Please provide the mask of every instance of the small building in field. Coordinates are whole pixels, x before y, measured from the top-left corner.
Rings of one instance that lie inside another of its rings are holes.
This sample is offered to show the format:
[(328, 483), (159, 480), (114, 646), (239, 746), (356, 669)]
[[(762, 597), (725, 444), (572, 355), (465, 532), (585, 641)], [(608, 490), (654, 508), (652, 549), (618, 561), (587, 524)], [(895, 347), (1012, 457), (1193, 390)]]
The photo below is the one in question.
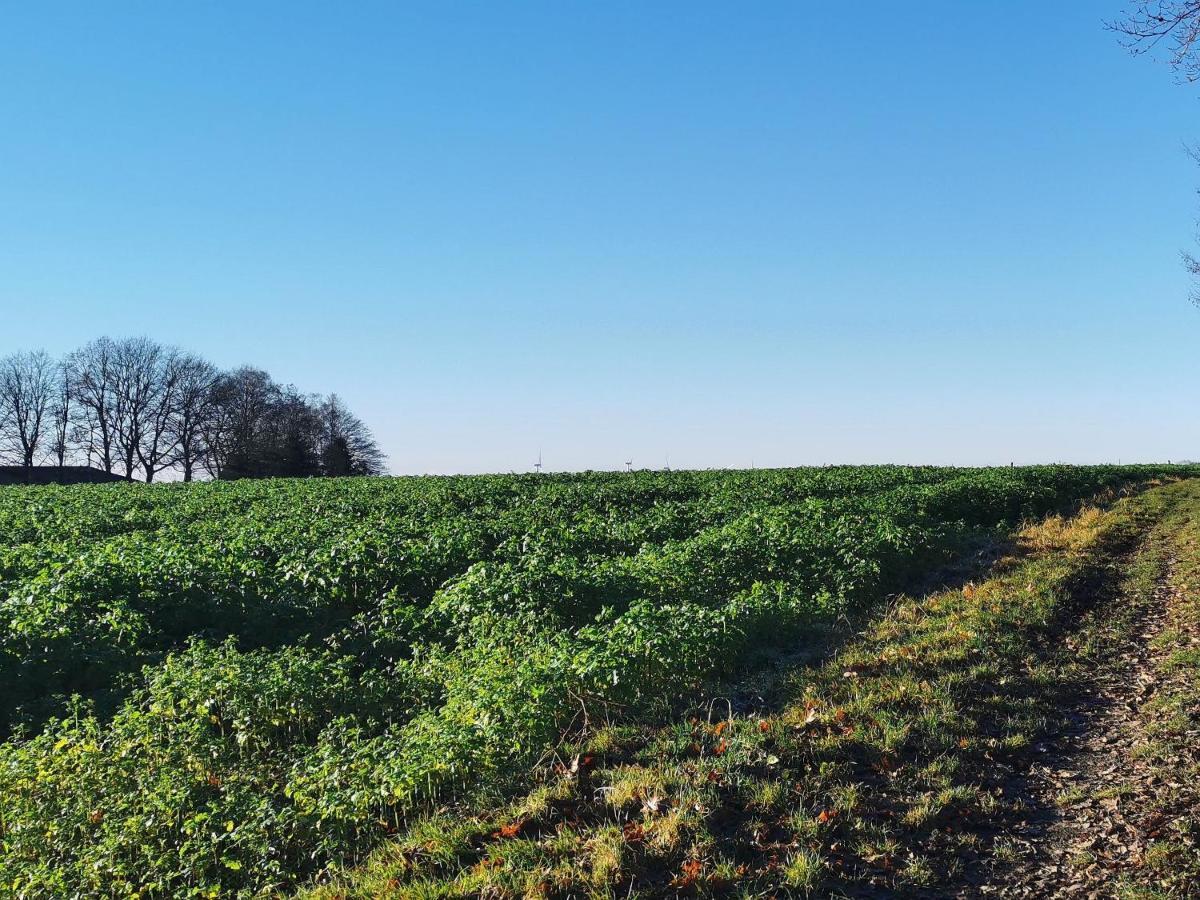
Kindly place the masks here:
[(128, 481), (125, 477), (87, 466), (35, 466), (27, 468), (18, 466), (0, 466), (0, 485), (36, 485), (102, 483)]

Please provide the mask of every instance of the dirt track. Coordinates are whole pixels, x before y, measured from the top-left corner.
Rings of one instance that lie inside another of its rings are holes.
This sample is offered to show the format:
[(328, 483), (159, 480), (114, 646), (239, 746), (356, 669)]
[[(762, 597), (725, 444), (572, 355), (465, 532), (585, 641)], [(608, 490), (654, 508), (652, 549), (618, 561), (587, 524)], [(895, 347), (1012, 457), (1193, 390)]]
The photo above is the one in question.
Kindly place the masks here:
[[(1135, 881), (1144, 884), (1147, 853), (1166, 831), (1171, 817), (1162, 810), (1172, 804), (1190, 806), (1196, 802), (1195, 789), (1185, 774), (1175, 781), (1170, 771), (1144, 761), (1142, 751), (1148, 743), (1147, 726), (1156, 714), (1152, 703), (1164, 685), (1161, 664), (1168, 651), (1156, 645), (1183, 593), (1177, 575), (1178, 559), (1171, 545), (1180, 525), (1159, 536), (1159, 545), (1143, 547), (1142, 554), (1157, 553), (1158, 576), (1152, 589), (1141, 596), (1120, 593), (1108, 607), (1126, 616), (1126, 627), (1100, 625), (1098, 638), (1111, 643), (1111, 656), (1063, 709), (1063, 726), (1035, 748), (1037, 761), (1005, 788), (1020, 813), (993, 864), (989, 880), (961, 895), (992, 897), (1102, 898), (1124, 896)], [(1192, 623), (1173, 621), (1174, 628), (1183, 627), (1192, 644), (1200, 644), (1200, 630)], [(1192, 894), (1186, 886), (1184, 896), (1200, 896), (1200, 884)], [(1064, 652), (1072, 652), (1069, 639)]]

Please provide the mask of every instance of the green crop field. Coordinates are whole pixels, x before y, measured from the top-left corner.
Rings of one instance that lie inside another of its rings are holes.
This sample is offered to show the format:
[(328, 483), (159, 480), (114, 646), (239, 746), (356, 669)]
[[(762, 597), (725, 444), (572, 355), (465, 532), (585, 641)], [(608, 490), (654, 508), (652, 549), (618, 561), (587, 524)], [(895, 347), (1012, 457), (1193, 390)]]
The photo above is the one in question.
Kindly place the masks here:
[[(554, 772), (577, 778), (599, 736), (714, 718), (739, 722), (758, 712), (728, 687), (762, 683), (763, 673), (803, 666), (845, 644), (855, 623), (877, 620), (895, 594), (927, 589), (938, 572), (985, 558), (1021, 525), (1198, 472), (1178, 465), (975, 469), (886, 466), (780, 470), (380, 479), (278, 480), (179, 485), (0, 488), (0, 896), (221, 896), (291, 891), (334, 881), (325, 891), (445, 896), (596, 896), (732, 890), (737, 883), (813, 885), (841, 875), (827, 867), (816, 832), (760, 870), (731, 857), (718, 879), (715, 845), (667, 841), (660, 862), (632, 865), (622, 853), (647, 841), (615, 817), (616, 861), (552, 876), (513, 864), (511, 884), (469, 835), (432, 862), (379, 862), (434, 816), (492, 835), (486, 818)], [(681, 725), (684, 745), (726, 757), (721, 731), (696, 733)], [(650, 814), (659, 800), (630, 788)], [(373, 888), (354, 885), (387, 869)]]

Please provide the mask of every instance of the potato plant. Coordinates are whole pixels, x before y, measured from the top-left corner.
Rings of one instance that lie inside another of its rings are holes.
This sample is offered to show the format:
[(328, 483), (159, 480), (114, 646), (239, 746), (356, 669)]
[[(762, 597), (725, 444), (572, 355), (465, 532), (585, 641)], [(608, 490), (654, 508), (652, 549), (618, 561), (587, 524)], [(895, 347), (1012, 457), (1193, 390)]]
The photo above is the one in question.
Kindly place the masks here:
[(394, 479), (288, 480), (152, 486), (119, 485), (0, 489), (0, 799), (0, 892), (23, 896), (216, 896), (291, 888), (335, 865), (353, 863), (431, 802), (474, 792), (508, 790), (561, 736), (594, 720), (646, 719), (667, 714), (762, 656), (818, 640), (831, 620), (878, 601), (983, 536), (1104, 491), (1192, 470), (1158, 466), (963, 469), (882, 466), (815, 469)]

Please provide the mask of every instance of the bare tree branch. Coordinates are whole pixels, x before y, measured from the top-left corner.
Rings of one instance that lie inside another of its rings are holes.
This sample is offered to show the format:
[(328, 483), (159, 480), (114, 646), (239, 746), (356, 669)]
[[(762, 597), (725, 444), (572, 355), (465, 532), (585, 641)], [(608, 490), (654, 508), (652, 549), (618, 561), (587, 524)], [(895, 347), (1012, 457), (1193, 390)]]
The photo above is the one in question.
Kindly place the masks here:
[(1122, 44), (1131, 52), (1138, 55), (1154, 51), (1165, 39), (1170, 41), (1168, 62), (1184, 80), (1192, 82), (1200, 79), (1200, 0), (1139, 0), (1131, 5), (1124, 18), (1107, 24), (1109, 28), (1122, 36)]

